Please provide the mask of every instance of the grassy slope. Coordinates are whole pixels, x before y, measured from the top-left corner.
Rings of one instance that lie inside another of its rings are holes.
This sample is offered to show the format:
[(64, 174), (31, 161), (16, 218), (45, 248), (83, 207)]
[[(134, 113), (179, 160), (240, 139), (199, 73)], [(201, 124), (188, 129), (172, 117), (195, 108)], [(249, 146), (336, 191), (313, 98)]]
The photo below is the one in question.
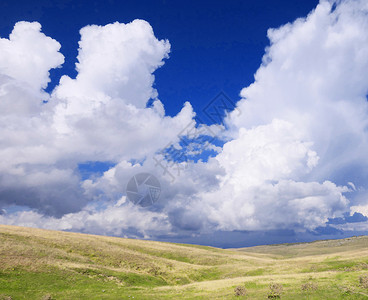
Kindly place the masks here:
[[(226, 250), (208, 247), (126, 239), (0, 225), (0, 299), (6, 299), (10, 296), (14, 299), (41, 299), (48, 294), (54, 299), (133, 299), (179, 299), (235, 299), (234, 288), (239, 285), (247, 287), (247, 299), (266, 299), (269, 292), (269, 284), (273, 282), (283, 284), (282, 299), (367, 299), (368, 291), (359, 285), (359, 277), (368, 274), (368, 236), (335, 241), (326, 241), (304, 244), (265, 246), (231, 250)], [(317, 290), (307, 292), (301, 290), (301, 285), (310, 281), (319, 286)]]

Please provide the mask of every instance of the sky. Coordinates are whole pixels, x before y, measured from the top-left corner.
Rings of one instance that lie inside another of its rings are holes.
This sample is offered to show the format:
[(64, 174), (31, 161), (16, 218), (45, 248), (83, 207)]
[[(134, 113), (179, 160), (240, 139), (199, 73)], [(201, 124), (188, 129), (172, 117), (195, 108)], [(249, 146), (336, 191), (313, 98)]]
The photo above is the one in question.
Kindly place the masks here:
[[(365, 0), (265, 1), (27, 1), (0, 1), (0, 208), (0, 223), (125, 237), (200, 244), (222, 247), (242, 247), (263, 244), (306, 241), (366, 234), (368, 227), (368, 80), (366, 75), (368, 64), (368, 5)], [(158, 180), (159, 186), (143, 185), (138, 194), (157, 192), (153, 205), (143, 206), (133, 203), (128, 181), (149, 175)]]

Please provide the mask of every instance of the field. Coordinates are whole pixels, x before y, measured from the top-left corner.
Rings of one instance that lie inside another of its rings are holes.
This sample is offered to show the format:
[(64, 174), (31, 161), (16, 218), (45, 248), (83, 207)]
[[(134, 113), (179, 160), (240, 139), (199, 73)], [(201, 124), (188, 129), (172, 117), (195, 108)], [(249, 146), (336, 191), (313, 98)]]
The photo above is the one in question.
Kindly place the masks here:
[[(357, 237), (341, 240), (332, 240), (309, 243), (276, 245), (227, 250), (209, 247), (127, 239), (8, 226), (0, 225), (0, 299), (160, 299), (353, 299), (368, 299), (368, 237)], [(235, 290), (240, 294), (246, 295), (237, 296)]]

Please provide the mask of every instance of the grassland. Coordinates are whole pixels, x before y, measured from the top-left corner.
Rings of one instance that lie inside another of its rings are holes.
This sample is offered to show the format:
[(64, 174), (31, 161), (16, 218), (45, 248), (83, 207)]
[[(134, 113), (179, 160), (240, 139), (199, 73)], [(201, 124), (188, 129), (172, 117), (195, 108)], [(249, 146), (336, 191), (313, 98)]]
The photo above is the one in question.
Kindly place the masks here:
[[(107, 237), (0, 225), (0, 299), (152, 299), (266, 299), (271, 297), (270, 284), (283, 288), (280, 297), (284, 299), (368, 299), (368, 264), (368, 237), (357, 237), (341, 240), (322, 241), (311, 243), (265, 246), (228, 250), (209, 247)], [(245, 288), (246, 296), (235, 296), (234, 289), (239, 286)]]

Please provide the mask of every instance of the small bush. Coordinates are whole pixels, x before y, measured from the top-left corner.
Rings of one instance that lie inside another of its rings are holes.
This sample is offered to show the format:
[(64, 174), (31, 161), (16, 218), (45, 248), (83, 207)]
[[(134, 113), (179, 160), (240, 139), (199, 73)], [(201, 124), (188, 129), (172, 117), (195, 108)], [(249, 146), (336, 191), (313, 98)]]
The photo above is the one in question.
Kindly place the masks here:
[(245, 296), (247, 291), (245, 290), (247, 289), (243, 286), (237, 286), (234, 290), (235, 296)]
[(150, 268), (148, 272), (153, 275), (155, 276), (162, 275), (163, 272), (161, 270), (158, 266), (152, 266), (151, 270)]
[(309, 282), (301, 285), (301, 290), (304, 291), (308, 292), (310, 291), (314, 291), (318, 289), (318, 285), (317, 284), (312, 282)]
[(339, 286), (339, 290), (340, 288), (342, 292), (342, 295), (347, 296), (348, 296), (354, 293), (354, 292), (353, 288), (352, 288), (348, 286)]
[(269, 300), (270, 299), (281, 298), (281, 295), (283, 290), (283, 286), (281, 284), (275, 283), (271, 283), (269, 287), (270, 291), (268, 295)]
[(360, 276), (359, 280), (360, 286), (364, 288), (368, 288), (368, 276), (366, 275), (362, 276)]

